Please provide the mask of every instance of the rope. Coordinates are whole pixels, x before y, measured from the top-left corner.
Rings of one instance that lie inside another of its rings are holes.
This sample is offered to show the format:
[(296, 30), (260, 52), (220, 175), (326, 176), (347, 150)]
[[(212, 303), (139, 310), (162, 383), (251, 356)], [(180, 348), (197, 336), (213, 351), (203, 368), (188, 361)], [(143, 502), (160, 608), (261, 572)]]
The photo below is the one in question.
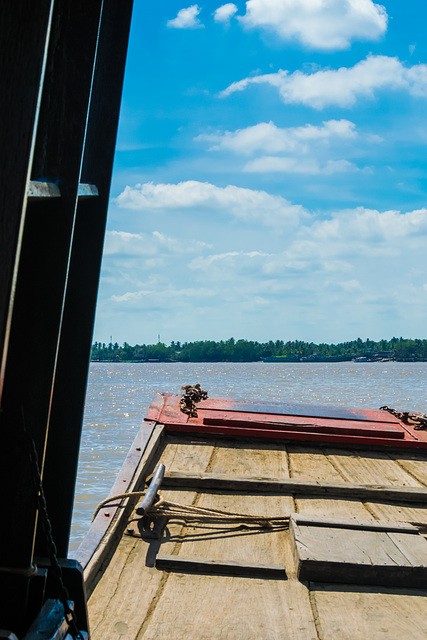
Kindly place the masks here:
[[(272, 528), (276, 525), (288, 528), (289, 524), (290, 516), (256, 516), (190, 505), (184, 505), (166, 500), (158, 496), (157, 502), (151, 506), (144, 516), (150, 519), (161, 518), (178, 518), (187, 521), (229, 523), (234, 522), (244, 524), (256, 524), (264, 528)], [(120, 499), (132, 497), (141, 497), (145, 495), (146, 491), (136, 491), (112, 496), (106, 499), (96, 507), (92, 520), (92, 523), (102, 507), (109, 503)], [(427, 535), (427, 523), (407, 521), (398, 521), (403, 523), (412, 525), (418, 529), (420, 534)]]
[(120, 494), (114, 495), (116, 496), (111, 496), (99, 503), (96, 508), (93, 515), (91, 522), (93, 522), (101, 509), (106, 505), (119, 499), (122, 499), (130, 497), (143, 497), (147, 491), (143, 491), (131, 492)]
[[(243, 514), (189, 505), (183, 505), (160, 498), (157, 502), (150, 507), (146, 514), (147, 517), (152, 518), (166, 517), (170, 518), (174, 517), (178, 517), (185, 520), (219, 522), (232, 522), (253, 523), (265, 527), (271, 527), (275, 523), (284, 524), (289, 523), (289, 516), (267, 517), (269, 516), (254, 516), (247, 514)], [(132, 497), (141, 497), (145, 495), (145, 491), (135, 491), (111, 496), (100, 503), (96, 508), (92, 519), (92, 523), (101, 509), (108, 504), (117, 500)]]
[(201, 507), (189, 505), (183, 505), (160, 498), (158, 502), (151, 507), (147, 514), (149, 518), (166, 517), (177, 517), (186, 520), (216, 522), (235, 522), (252, 524), (257, 524), (263, 527), (271, 528), (276, 524), (289, 525), (289, 516), (280, 516), (276, 517), (262, 516), (257, 516)]

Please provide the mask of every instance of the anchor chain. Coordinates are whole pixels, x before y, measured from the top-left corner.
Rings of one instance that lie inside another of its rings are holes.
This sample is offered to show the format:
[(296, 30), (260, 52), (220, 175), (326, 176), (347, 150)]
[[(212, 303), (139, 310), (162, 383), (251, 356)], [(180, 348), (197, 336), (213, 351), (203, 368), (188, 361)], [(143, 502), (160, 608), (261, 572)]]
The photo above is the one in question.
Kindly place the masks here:
[(399, 411), (384, 405), (380, 409), (388, 412), (396, 417), (400, 420), (405, 424), (411, 426), (416, 430), (422, 430), (427, 429), (427, 414), (423, 414), (419, 412), (403, 411)]
[(194, 384), (196, 385), (186, 385), (181, 387), (181, 391), (183, 391), (183, 396), (180, 401), (180, 409), (182, 412), (187, 414), (191, 417), (198, 417), (196, 403), (207, 398), (209, 393), (202, 389), (199, 383)]

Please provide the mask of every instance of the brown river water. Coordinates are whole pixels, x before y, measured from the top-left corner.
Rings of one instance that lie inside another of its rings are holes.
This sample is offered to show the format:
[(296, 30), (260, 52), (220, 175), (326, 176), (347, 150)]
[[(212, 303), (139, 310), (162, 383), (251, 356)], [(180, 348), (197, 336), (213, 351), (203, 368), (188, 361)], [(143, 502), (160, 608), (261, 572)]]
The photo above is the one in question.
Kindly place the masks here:
[(78, 546), (89, 527), (92, 514), (98, 503), (107, 496), (117, 474), (156, 391), (179, 394), (181, 385), (199, 382), (211, 397), (229, 397), (242, 400), (274, 401), (333, 404), (348, 406), (378, 408), (385, 404), (397, 409), (427, 412), (427, 363), (352, 363), (256, 363), (92, 363), (87, 394), (70, 543), (70, 556)]

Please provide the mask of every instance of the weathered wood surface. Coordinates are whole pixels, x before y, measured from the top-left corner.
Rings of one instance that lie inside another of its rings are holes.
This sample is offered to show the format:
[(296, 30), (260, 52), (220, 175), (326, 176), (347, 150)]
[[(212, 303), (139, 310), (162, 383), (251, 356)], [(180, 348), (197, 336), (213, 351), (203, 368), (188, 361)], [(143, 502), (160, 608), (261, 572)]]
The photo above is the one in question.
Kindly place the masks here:
[[(112, 552), (113, 540), (120, 535), (124, 527), (127, 509), (125, 508), (120, 511), (120, 505), (124, 502), (120, 500), (101, 510), (92, 524), (88, 534), (76, 552), (76, 558), (85, 570), (85, 583), (88, 596), (91, 592), (98, 572), (103, 563)], [(155, 456), (163, 438), (163, 429), (160, 425), (155, 426), (146, 424), (138, 433), (114, 485), (110, 493), (111, 496), (126, 492), (131, 492), (139, 489)], [(134, 503), (135, 499), (131, 498), (130, 500)]]
[(264, 565), (252, 563), (245, 563), (229, 561), (221, 561), (204, 558), (185, 557), (174, 555), (157, 554), (156, 559), (156, 568), (163, 570), (182, 572), (192, 572), (204, 574), (232, 575), (236, 576), (263, 577), (286, 579), (286, 570), (285, 566), (279, 565)]
[(288, 415), (282, 416), (265, 413), (251, 414), (233, 411), (229, 412), (204, 410), (203, 415), (203, 425), (210, 425), (234, 426), (260, 428), (266, 428), (294, 431), (343, 434), (362, 436), (403, 439), (405, 434), (400, 425), (396, 423), (365, 421), (338, 419)]
[[(289, 544), (284, 542), (283, 535), (287, 538), (289, 532), (261, 530), (251, 527), (217, 524), (186, 526), (171, 521), (168, 525), (165, 537), (161, 544), (130, 537), (124, 538), (102, 580), (89, 602), (93, 638), (116, 638), (120, 629), (125, 638), (194, 638), (210, 640), (228, 638), (279, 638), (299, 640), (318, 640), (306, 586), (296, 580), (261, 580), (257, 578), (163, 572), (153, 568), (156, 552), (178, 558), (205, 558), (214, 563), (276, 565), (289, 567), (292, 575), (293, 564)], [(287, 454), (282, 448), (236, 447), (232, 449), (220, 442), (215, 446), (169, 444), (161, 458), (168, 469), (179, 472), (190, 469), (195, 473), (210, 472), (229, 473), (233, 470), (241, 475), (251, 475), (267, 469), (273, 476), (288, 475)], [(184, 503), (262, 515), (293, 512), (293, 499), (286, 496), (211, 495), (165, 490), (160, 493), (167, 499)]]
[(424, 485), (427, 485), (427, 455), (421, 453), (415, 454), (411, 454), (407, 452), (391, 453), (390, 457), (395, 461), (408, 473), (414, 478)]
[[(346, 481), (326, 457), (321, 449), (314, 447), (304, 447), (300, 445), (288, 445), (288, 451), (290, 472), (293, 479), (304, 481), (308, 480), (321, 483), (328, 482), (335, 484), (342, 484)], [(365, 519), (369, 517), (369, 513), (360, 500), (347, 500), (343, 497), (334, 499), (331, 495), (327, 500), (322, 500), (317, 497), (313, 498), (299, 498), (295, 499), (296, 510), (302, 513), (318, 514), (331, 517), (350, 516)]]
[(417, 640), (424, 640), (427, 636), (427, 591), (396, 588), (361, 587), (325, 584), (312, 584), (311, 598), (317, 610), (319, 635), (324, 640), (400, 640), (404, 639)]
[(303, 580), (357, 584), (372, 584), (389, 586), (416, 587), (424, 587), (427, 583), (427, 541), (412, 527), (400, 526), (396, 523), (385, 523), (377, 524), (370, 522), (353, 521), (343, 522), (328, 522), (324, 519), (316, 522), (314, 518), (300, 518), (296, 517), (290, 520), (291, 542), (299, 578)]
[[(141, 637), (150, 639), (158, 634), (160, 638), (176, 637), (185, 638), (194, 637), (212, 640), (226, 638), (269, 638), (316, 639), (317, 635), (307, 589), (303, 584), (295, 580), (265, 580), (195, 575), (170, 573), (161, 597)], [(244, 528), (233, 525), (210, 525), (188, 526), (177, 541), (176, 555), (203, 557), (220, 562), (231, 562), (284, 565), (289, 568), (288, 576), (292, 574), (293, 566), (287, 531)], [(234, 473), (247, 476), (263, 472), (275, 477), (288, 477), (287, 453), (284, 447), (234, 444), (232, 449), (228, 443), (217, 442), (207, 472), (212, 473)], [(293, 509), (292, 497), (237, 494), (231, 495), (201, 494), (198, 500), (198, 506), (222, 509), (257, 515), (288, 513)]]
[(349, 518), (337, 517), (332, 518), (307, 515), (296, 513), (290, 516), (297, 525), (304, 526), (324, 527), (327, 528), (334, 527), (346, 529), (369, 531), (382, 531), (413, 534), (418, 535), (419, 532), (417, 527), (410, 523), (404, 522), (380, 521), (372, 519), (366, 520), (362, 520), (353, 517)]
[[(104, 574), (100, 583), (88, 601), (88, 609), (91, 628), (91, 635), (93, 639), (137, 638), (146, 618), (160, 596), (167, 576), (154, 568), (154, 558), (159, 546), (158, 542), (147, 542), (138, 538), (124, 536), (121, 541)], [(167, 468), (205, 470), (212, 454), (213, 446), (201, 447), (189, 445), (170, 444), (165, 449), (160, 458)], [(179, 496), (187, 503), (191, 504), (195, 497), (194, 493), (189, 492)], [(181, 531), (182, 525), (175, 526), (170, 524), (168, 528), (170, 537)], [(170, 500), (176, 500), (178, 497), (175, 492), (164, 492), (163, 495)], [(168, 552), (174, 551), (175, 543), (171, 542), (163, 547)]]
[[(394, 455), (381, 452), (365, 451), (353, 452), (348, 450), (325, 448), (325, 453), (333, 466), (335, 466), (346, 482), (380, 482), (387, 485), (413, 487), (418, 489), (426, 487), (422, 481), (422, 469), (426, 468), (424, 460), (426, 459), (425, 454), (420, 454), (421, 465), (417, 466), (418, 455), (400, 454), (408, 459), (413, 458), (413, 467), (420, 470), (419, 480), (410, 470), (410, 464), (405, 468)], [(406, 498), (399, 504), (389, 504), (377, 503), (372, 499), (367, 499), (365, 505), (368, 510), (375, 518), (389, 520), (403, 520), (427, 523), (427, 508), (406, 503), (410, 500)]]
[(249, 478), (228, 474), (205, 473), (199, 474), (169, 472), (165, 476), (161, 486), (166, 487), (192, 489), (203, 491), (209, 490), (238, 492), (243, 490), (252, 493), (265, 493), (300, 496), (341, 497), (357, 500), (379, 500), (419, 502), (427, 504), (427, 487), (416, 486), (412, 487), (365, 484), (342, 482), (337, 483), (318, 480), (306, 480), (291, 478), (267, 478), (262, 476)]
[[(393, 608), (393, 616), (397, 617), (401, 588), (378, 587), (374, 600), (368, 587), (351, 587), (351, 597), (347, 597), (348, 585), (326, 587), (319, 583), (310, 583), (311, 591), (297, 578), (289, 531), (282, 529), (267, 530), (254, 527), (207, 523), (187, 524), (171, 519), (160, 541), (124, 536), (101, 581), (89, 601), (92, 639), (106, 638), (132, 640), (164, 639), (232, 640), (264, 638), (302, 640), (334, 640), (338, 638), (395, 638), (380, 631), (389, 628), (387, 607)], [(160, 489), (165, 499), (181, 503), (256, 515), (278, 516), (299, 512), (295, 517), (305, 521), (349, 517), (368, 522), (372, 529), (383, 528), (380, 511), (373, 513), (374, 508), (392, 507), (384, 502), (401, 489), (409, 495), (424, 495), (425, 487), (394, 458), (370, 455), (368, 464), (347, 461), (346, 451), (277, 443), (241, 443), (192, 437), (186, 445), (178, 437), (168, 435), (165, 449), (159, 460), (165, 464), (171, 484)], [(395, 558), (415, 564), (423, 549), (413, 547), (405, 552), (405, 535), (424, 542), (419, 534), (408, 534), (413, 528), (400, 522), (399, 504), (394, 504), (394, 531), (367, 531), (372, 536), (386, 536)], [(289, 482), (345, 487), (351, 496), (320, 495), (307, 497), (287, 495), (281, 492), (261, 491), (252, 485), (260, 479), (290, 487)], [(217, 574), (216, 567), (257, 565), (286, 567), (287, 579), (265, 579)], [(411, 629), (425, 629), (421, 614), (426, 608), (419, 598), (405, 596), (404, 608), (411, 621)], [(368, 483), (381, 485), (383, 503), (365, 502), (353, 492), (354, 486)], [(192, 480), (185, 485), (189, 474), (193, 477), (230, 483), (227, 488), (202, 488)], [(353, 632), (360, 614), (365, 634), (335, 632), (345, 627), (348, 619)], [(155, 558), (168, 556), (175, 568), (165, 571), (155, 568)], [(195, 563), (192, 570), (181, 568), (189, 560)], [(384, 553), (380, 544), (377, 549), (378, 558), (382, 560)], [(370, 477), (368, 473), (370, 463), (376, 471)], [(368, 621), (371, 616), (374, 620), (371, 634)], [(208, 564), (215, 572), (207, 576)], [(386, 609), (376, 606), (384, 600)], [(356, 453), (363, 461), (364, 451)], [(335, 611), (328, 609), (331, 600)], [(412, 636), (422, 638), (421, 631)], [(417, 512), (424, 508), (410, 507)], [(348, 528), (343, 532), (347, 541)]]

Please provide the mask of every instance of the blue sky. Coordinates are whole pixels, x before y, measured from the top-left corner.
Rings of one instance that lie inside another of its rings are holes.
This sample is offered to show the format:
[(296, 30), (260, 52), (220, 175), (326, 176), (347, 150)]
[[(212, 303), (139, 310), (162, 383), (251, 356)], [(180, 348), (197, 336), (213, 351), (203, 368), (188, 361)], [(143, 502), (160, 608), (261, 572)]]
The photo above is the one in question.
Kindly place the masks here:
[(420, 0), (395, 0), (377, 4), (369, 0), (252, 0), (232, 3), (136, 0), (130, 40), (94, 340), (154, 344), (160, 334), (162, 342), (240, 338), (262, 341), (273, 339), (336, 342), (358, 338), (427, 337), (427, 274), (425, 259), (427, 244), (426, 154), (427, 148), (427, 40), (425, 36), (427, 4)]

